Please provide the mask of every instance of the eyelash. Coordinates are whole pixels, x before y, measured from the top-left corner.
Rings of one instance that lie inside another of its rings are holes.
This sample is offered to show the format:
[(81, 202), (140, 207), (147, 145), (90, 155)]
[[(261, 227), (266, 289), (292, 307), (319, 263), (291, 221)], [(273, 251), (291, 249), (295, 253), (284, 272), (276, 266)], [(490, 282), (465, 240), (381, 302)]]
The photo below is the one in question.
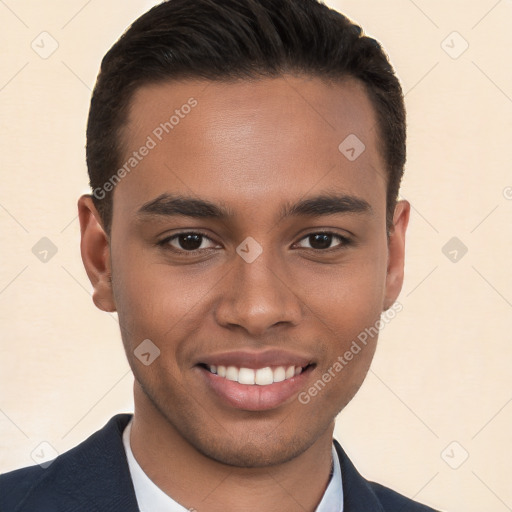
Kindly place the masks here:
[[(171, 241), (176, 239), (181, 236), (186, 235), (198, 235), (215, 243), (209, 236), (198, 231), (186, 231), (177, 233), (158, 242), (157, 245), (161, 247), (186, 256), (195, 256), (202, 251), (211, 249), (212, 248), (202, 249), (197, 249), (188, 251), (183, 249), (178, 249), (170, 245)], [(299, 241), (306, 239), (311, 236), (319, 234), (331, 235), (340, 241), (339, 245), (325, 249), (304, 248), (304, 249), (318, 253), (330, 253), (345, 248), (353, 243), (351, 239), (340, 234), (328, 231), (315, 231), (309, 233), (302, 237)]]

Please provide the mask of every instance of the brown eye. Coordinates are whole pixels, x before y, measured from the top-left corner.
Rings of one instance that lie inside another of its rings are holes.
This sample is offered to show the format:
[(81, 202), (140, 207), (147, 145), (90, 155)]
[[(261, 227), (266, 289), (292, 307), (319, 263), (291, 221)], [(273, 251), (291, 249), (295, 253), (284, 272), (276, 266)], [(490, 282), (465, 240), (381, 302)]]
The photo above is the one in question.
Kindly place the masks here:
[(180, 248), (188, 251), (192, 250), (196, 250), (200, 248), (202, 243), (202, 235), (194, 234), (181, 234), (176, 239)]
[[(185, 232), (176, 234), (161, 241), (159, 244), (164, 247), (169, 246), (174, 250), (184, 252), (191, 252), (214, 247), (216, 245), (210, 238), (203, 234), (192, 232)], [(211, 246), (208, 246), (208, 242), (210, 242)]]
[[(309, 246), (302, 245), (303, 248), (309, 248), (315, 250), (320, 250), (333, 249), (337, 247), (349, 245), (350, 241), (349, 239), (340, 235), (333, 233), (323, 232), (309, 234), (301, 240), (309, 242)], [(336, 238), (339, 242), (333, 246), (331, 245)]]
[(315, 234), (308, 237), (309, 242), (312, 248), (317, 249), (325, 249), (329, 248), (332, 242), (332, 235), (323, 233)]

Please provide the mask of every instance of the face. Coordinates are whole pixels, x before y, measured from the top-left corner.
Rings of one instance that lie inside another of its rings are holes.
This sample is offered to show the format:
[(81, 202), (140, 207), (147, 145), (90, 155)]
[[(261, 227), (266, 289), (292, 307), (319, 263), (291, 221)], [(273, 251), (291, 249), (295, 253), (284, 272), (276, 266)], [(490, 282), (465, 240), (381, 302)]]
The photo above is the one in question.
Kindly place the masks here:
[(362, 85), (354, 79), (330, 85), (317, 78), (285, 77), (255, 81), (170, 83), (141, 87), (133, 98), (128, 122), (123, 133), (126, 168), (115, 188), (111, 238), (106, 237), (89, 197), (81, 198), (82, 249), (85, 265), (95, 289), (94, 300), (101, 309), (118, 312), (124, 346), (140, 392), (137, 397), (155, 409), (177, 435), (206, 456), (228, 464), (251, 467), (282, 463), (306, 451), (322, 436), (333, 431), (334, 419), (361, 386), (370, 364), (377, 339), (371, 337), (349, 361), (344, 355), (362, 332), (376, 324), (382, 311), (393, 304), (402, 285), (404, 240), (409, 208), (405, 201), (398, 204), (389, 241), (386, 232), (386, 171), (380, 151), (374, 111)]

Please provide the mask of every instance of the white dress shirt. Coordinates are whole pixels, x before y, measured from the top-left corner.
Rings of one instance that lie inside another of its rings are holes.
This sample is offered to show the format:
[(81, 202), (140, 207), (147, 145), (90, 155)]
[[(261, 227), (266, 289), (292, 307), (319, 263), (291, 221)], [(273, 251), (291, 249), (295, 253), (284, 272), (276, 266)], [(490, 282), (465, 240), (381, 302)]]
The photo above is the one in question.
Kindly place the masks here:
[[(160, 489), (144, 472), (133, 455), (130, 444), (130, 434), (132, 421), (130, 421), (125, 429), (123, 433), (123, 442), (127, 457), (130, 472), (139, 508), (141, 512), (188, 512), (195, 509), (187, 509), (178, 503)], [(343, 512), (343, 492), (341, 470), (338, 456), (333, 444), (332, 448), (333, 466), (333, 473), (327, 488), (315, 512)]]

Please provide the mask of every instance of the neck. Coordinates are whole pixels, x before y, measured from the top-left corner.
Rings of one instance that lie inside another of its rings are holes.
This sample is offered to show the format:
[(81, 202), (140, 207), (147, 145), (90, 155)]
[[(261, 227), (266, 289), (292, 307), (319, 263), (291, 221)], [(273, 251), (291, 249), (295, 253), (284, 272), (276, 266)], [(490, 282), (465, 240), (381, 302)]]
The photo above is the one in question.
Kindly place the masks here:
[(332, 461), (331, 453), (334, 422), (305, 452), (285, 463), (267, 467), (247, 468), (230, 466), (210, 458), (201, 453), (185, 439), (154, 406), (140, 389), (135, 386), (135, 411), (131, 432), (130, 443), (135, 458), (145, 473), (160, 489), (186, 508), (200, 512), (218, 512), (235, 511), (254, 512), (264, 510), (270, 512), (304, 511), (313, 512), (321, 500), (328, 484)]

